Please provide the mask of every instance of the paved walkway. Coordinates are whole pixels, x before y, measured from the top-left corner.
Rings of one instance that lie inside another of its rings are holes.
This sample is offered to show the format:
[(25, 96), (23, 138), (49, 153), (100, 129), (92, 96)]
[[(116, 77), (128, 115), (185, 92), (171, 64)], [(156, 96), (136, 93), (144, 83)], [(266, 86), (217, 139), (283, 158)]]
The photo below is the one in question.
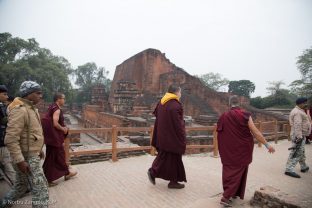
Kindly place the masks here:
[[(148, 155), (124, 159), (122, 159), (115, 163), (109, 162), (102, 162), (90, 164), (78, 165), (73, 167), (79, 171), (79, 176), (66, 182), (60, 180), (59, 185), (49, 189), (51, 202), (51, 207), (64, 208), (124, 208), (185, 208), (222, 207), (219, 203), (222, 191), (221, 174), (221, 165), (220, 158), (214, 158), (206, 154), (184, 156), (183, 159), (186, 170), (187, 179), (186, 188), (181, 190), (168, 190), (166, 181), (156, 179), (156, 187), (149, 183), (146, 172), (150, 166), (154, 158)], [(255, 191), (263, 186), (270, 185), (281, 190), (291, 195), (295, 195), (303, 207), (312, 207), (312, 171), (301, 175), (301, 179), (292, 178), (284, 175), (285, 164), (288, 156), (289, 141), (279, 141), (279, 144), (275, 145), (277, 152), (273, 155), (268, 154), (264, 147), (262, 148), (255, 147), (253, 163), (250, 165), (246, 190), (246, 196), (245, 200), (236, 199), (234, 207), (249, 207), (249, 201)], [(306, 145), (307, 164), (312, 168), (312, 145)], [(22, 200), (30, 200), (28, 195)], [(298, 165), (296, 170), (300, 173)]]

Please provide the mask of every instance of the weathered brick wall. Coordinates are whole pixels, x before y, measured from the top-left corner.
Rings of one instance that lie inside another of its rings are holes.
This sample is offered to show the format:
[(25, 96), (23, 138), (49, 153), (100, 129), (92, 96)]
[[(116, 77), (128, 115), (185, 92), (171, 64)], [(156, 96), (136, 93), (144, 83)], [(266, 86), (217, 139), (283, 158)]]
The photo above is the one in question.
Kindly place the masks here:
[[(159, 99), (166, 91), (171, 83), (179, 83), (183, 89), (181, 102), (183, 103), (185, 115), (189, 115), (195, 118), (201, 115), (208, 115), (216, 118), (229, 109), (228, 106), (228, 100), (231, 94), (227, 93), (217, 92), (204, 86), (198, 78), (192, 76), (182, 69), (176, 66), (167, 59), (164, 54), (158, 50), (152, 49), (147, 49), (126, 60), (121, 64), (117, 66), (111, 88), (109, 99), (110, 106), (113, 106), (114, 102), (114, 94), (117, 88), (117, 82), (121, 80), (125, 80), (134, 82), (138, 93), (130, 110), (135, 106), (143, 107), (143, 110), (139, 111), (138, 112), (137, 107), (134, 111), (135, 115), (139, 112), (151, 113)], [(257, 111), (252, 109), (253, 116), (258, 120), (273, 120), (276, 116), (266, 114), (260, 110)], [(244, 97), (240, 97), (241, 103), (245, 106), (249, 106), (249, 99)], [(145, 111), (144, 106), (149, 109)]]
[[(210, 115), (219, 115), (228, 109), (228, 100), (229, 94), (217, 92), (204, 86), (199, 79), (189, 74), (180, 68), (171, 63), (159, 50), (152, 49), (148, 49), (128, 59), (121, 64), (117, 66), (111, 88), (109, 100), (111, 106), (113, 105), (114, 99), (114, 93), (117, 88), (117, 82), (121, 80), (126, 80), (135, 82), (136, 89), (141, 93), (136, 100), (135, 106), (146, 106), (150, 108), (155, 105), (154, 102), (158, 102), (158, 98), (163, 95), (172, 83), (179, 83), (183, 89), (182, 102), (184, 106), (185, 114), (195, 117), (201, 114)], [(242, 100), (245, 104), (249, 104), (249, 100), (243, 97)]]
[(99, 113), (98, 114), (98, 125), (100, 125), (102, 127), (112, 127), (113, 125), (120, 126), (125, 126), (125, 118), (122, 116), (112, 114), (101, 112)]
[[(201, 114), (209, 115), (213, 114), (220, 115), (224, 112), (228, 110), (228, 101), (231, 94), (222, 92), (217, 92), (204, 86), (199, 79), (195, 77), (190, 75), (182, 69), (176, 69), (175, 71), (160, 75), (160, 87), (161, 91), (165, 91), (171, 83), (179, 83), (183, 89), (182, 100), (186, 114), (195, 117), (199, 116)], [(241, 103), (245, 105), (249, 105), (249, 99), (244, 97), (240, 97)]]
[(88, 127), (112, 127), (112, 125), (120, 126), (124, 126), (124, 117), (122, 116), (117, 115), (108, 113), (100, 112), (100, 110), (98, 106), (90, 105), (86, 105), (83, 111), (83, 119), (87, 126)]
[(134, 127), (144, 127), (152, 125), (151, 121), (146, 121), (129, 117), (127, 117), (110, 113), (104, 112), (100, 112), (100, 108), (99, 106), (91, 105), (86, 105), (83, 111), (83, 116), (82, 121), (84, 126), (87, 127), (92, 128), (97, 127), (95, 128), (107, 127), (111, 127), (114, 125), (121, 127), (129, 127), (127, 126)]
[(190, 75), (186, 72), (180, 69), (175, 71), (164, 74), (160, 76), (161, 82), (161, 89), (164, 90), (168, 88), (170, 84), (174, 82), (179, 83), (184, 90), (182, 97), (182, 101), (184, 105), (185, 111), (194, 117), (199, 116), (199, 114), (204, 114), (208, 115), (211, 114), (215, 114), (219, 115), (224, 112), (228, 109), (228, 100), (229, 94), (219, 93), (206, 87), (201, 83), (199, 79), (195, 77)]
[(270, 121), (274, 120), (283, 121), (288, 121), (288, 116), (277, 113), (275, 113), (259, 109), (253, 107), (249, 105), (245, 105), (244, 108), (248, 111), (252, 113), (253, 120), (256, 121)]
[(144, 92), (159, 93), (159, 75), (173, 70), (175, 67), (160, 51), (153, 49), (148, 49), (140, 53), (139, 53), (123, 62), (123, 63), (117, 66), (115, 72), (113, 81), (111, 87), (111, 91), (109, 99), (111, 106), (113, 102), (113, 94), (117, 87), (117, 82), (120, 80), (130, 80), (135, 82), (136, 86), (139, 91)]

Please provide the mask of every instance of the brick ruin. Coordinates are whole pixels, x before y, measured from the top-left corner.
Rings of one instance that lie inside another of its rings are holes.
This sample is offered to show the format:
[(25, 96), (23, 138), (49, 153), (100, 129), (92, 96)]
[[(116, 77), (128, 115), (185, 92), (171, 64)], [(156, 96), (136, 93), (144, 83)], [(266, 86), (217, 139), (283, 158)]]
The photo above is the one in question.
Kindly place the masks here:
[[(166, 91), (170, 84), (175, 83), (180, 85), (182, 89), (182, 95), (181, 102), (183, 103), (185, 118), (188, 125), (211, 125), (215, 124), (219, 116), (228, 109), (228, 100), (231, 95), (229, 93), (217, 92), (205, 86), (198, 78), (191, 75), (181, 68), (177, 67), (167, 59), (165, 55), (158, 50), (152, 49), (147, 49), (131, 57), (116, 67), (114, 77), (111, 86), (110, 94), (107, 95), (103, 87), (98, 86), (92, 90), (92, 105), (85, 105), (82, 114), (82, 119), (84, 127), (110, 127), (113, 125), (128, 127), (153, 125), (154, 119), (152, 113), (157, 103)], [(285, 118), (273, 113), (269, 113), (249, 106), (249, 99), (244, 97), (240, 97), (242, 105), (253, 114), (253, 119), (257, 121), (262, 121), (278, 119), (279, 120), (285, 120)], [(193, 144), (203, 144), (203, 140), (208, 141), (207, 137), (203, 138), (195, 134), (187, 139)], [(137, 141), (137, 136), (132, 140), (139, 144), (145, 141)], [(105, 141), (109, 141), (106, 134)], [(143, 134), (142, 139), (145, 139)]]
[[(184, 107), (184, 112), (186, 116), (190, 116), (197, 123), (207, 125), (213, 124), (220, 115), (228, 109), (228, 103), (229, 93), (217, 92), (205, 86), (198, 78), (191, 75), (181, 68), (176, 66), (167, 59), (165, 55), (158, 50), (154, 49), (147, 49), (131, 57), (116, 67), (116, 69), (112, 83), (108, 103), (112, 113), (125, 116), (138, 116), (146, 118), (150, 116), (157, 103), (166, 91), (170, 84), (175, 83), (180, 85), (182, 89), (182, 96), (181, 101)], [(242, 105), (247, 107), (254, 115), (259, 120), (276, 119), (275, 115), (268, 113), (264, 116), (263, 111), (249, 107), (249, 99), (244, 97), (240, 97)]]
[[(124, 115), (145, 116), (150, 115), (159, 100), (166, 91), (169, 85), (173, 83), (179, 84), (182, 89), (182, 97), (181, 101), (184, 106), (185, 115), (190, 116), (200, 123), (206, 121), (206, 123), (213, 123), (219, 115), (227, 109), (227, 104), (229, 95), (225, 93), (219, 93), (204, 86), (198, 78), (190, 75), (182, 69), (176, 66), (167, 59), (165, 55), (158, 50), (152, 49), (148, 49), (126, 60), (121, 64), (117, 66), (114, 76), (109, 97), (109, 104), (113, 113)], [(242, 102), (249, 103), (247, 99), (242, 98)]]
[(93, 105), (97, 105), (101, 107), (103, 109), (101, 110), (107, 111), (108, 109), (108, 94), (105, 89), (104, 85), (100, 84), (98, 84), (92, 88), (91, 97), (91, 104)]

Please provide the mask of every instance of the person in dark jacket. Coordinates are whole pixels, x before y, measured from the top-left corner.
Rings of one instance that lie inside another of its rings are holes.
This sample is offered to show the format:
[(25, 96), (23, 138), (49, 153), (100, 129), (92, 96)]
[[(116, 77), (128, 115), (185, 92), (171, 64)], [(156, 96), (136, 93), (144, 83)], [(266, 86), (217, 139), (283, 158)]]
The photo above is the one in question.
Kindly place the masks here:
[(181, 96), (181, 88), (176, 85), (170, 85), (167, 93), (166, 93), (157, 105), (154, 111), (154, 115), (156, 116), (156, 120), (154, 126), (152, 146), (155, 147), (158, 153), (151, 167), (148, 171), (148, 176), (151, 183), (155, 185), (155, 178), (159, 178), (170, 181), (167, 188), (182, 189), (185, 185), (178, 182), (187, 182), (184, 166), (182, 160), (182, 156), (185, 152), (186, 146), (186, 142), (185, 125), (183, 117), (183, 107), (179, 100)]
[(15, 179), (16, 173), (13, 167), (12, 162), (9, 151), (8, 150), (4, 143), (4, 141), (7, 125), (8, 118), (7, 111), (7, 107), (6, 103), (8, 102), (8, 90), (5, 85), (0, 85), (0, 168), (1, 171), (0, 174), (1, 177), (3, 173), (3, 178), (7, 181), (10, 186), (13, 186)]
[[(306, 111), (306, 112), (311, 123), (311, 127), (312, 125), (312, 101), (310, 101), (310, 106)], [(312, 140), (312, 130), (310, 134), (310, 135), (306, 137), (306, 144), (311, 144)]]

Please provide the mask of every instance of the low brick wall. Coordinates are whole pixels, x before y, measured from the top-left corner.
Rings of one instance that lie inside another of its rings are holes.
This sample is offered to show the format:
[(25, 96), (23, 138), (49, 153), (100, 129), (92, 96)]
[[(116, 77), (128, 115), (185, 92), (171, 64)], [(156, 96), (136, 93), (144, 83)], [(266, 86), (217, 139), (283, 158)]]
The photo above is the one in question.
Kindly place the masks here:
[[(213, 138), (212, 136), (204, 135), (200, 135), (196, 136), (187, 136), (187, 145), (212, 145), (213, 143)], [(136, 144), (140, 146), (149, 146), (150, 144), (150, 137), (148, 136), (133, 136), (129, 138), (130, 142)], [(209, 149), (205, 148), (202, 148), (198, 149), (190, 149), (186, 150), (186, 154), (194, 154), (212, 151)]]
[[(97, 154), (84, 155), (72, 157), (71, 156), (70, 161), (71, 165), (83, 164), (90, 163), (106, 161), (108, 161), (112, 159), (112, 154), (110, 153), (99, 153)], [(122, 152), (118, 153), (118, 159), (126, 158), (131, 157), (140, 156), (146, 154), (144, 151), (133, 151), (131, 152)]]

